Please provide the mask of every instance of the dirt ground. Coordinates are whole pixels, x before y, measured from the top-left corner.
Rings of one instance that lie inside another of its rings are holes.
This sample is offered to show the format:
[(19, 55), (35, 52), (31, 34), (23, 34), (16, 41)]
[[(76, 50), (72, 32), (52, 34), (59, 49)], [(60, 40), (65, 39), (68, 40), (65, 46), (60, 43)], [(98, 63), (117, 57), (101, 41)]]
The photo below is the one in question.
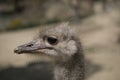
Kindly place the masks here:
[[(97, 70), (94, 74), (89, 72), (89, 76), (90, 75), (92, 76), (87, 77), (87, 80), (120, 80), (120, 48), (119, 50), (120, 46), (118, 42), (117, 42), (119, 34), (119, 25), (117, 24), (119, 19), (120, 19), (119, 12), (116, 10), (112, 10), (114, 11), (104, 13), (100, 13), (93, 16), (89, 18), (84, 20), (83, 23), (75, 23), (70, 26), (73, 26), (78, 30), (79, 34), (78, 36), (80, 37), (84, 48), (84, 52), (86, 57), (86, 60), (98, 66), (100, 69)], [(34, 28), (30, 29), (23, 30), (11, 32), (5, 32), (0, 34), (0, 64), (1, 70), (7, 68), (11, 66), (14, 67), (22, 67), (26, 66), (29, 62), (33, 62), (34, 61), (34, 57), (25, 55), (18, 55), (13, 53), (14, 48), (19, 45), (27, 42), (31, 40), (36, 36), (38, 31), (39, 31), (39, 28)], [(42, 29), (41, 27), (40, 29)], [(44, 60), (46, 60), (45, 58)]]

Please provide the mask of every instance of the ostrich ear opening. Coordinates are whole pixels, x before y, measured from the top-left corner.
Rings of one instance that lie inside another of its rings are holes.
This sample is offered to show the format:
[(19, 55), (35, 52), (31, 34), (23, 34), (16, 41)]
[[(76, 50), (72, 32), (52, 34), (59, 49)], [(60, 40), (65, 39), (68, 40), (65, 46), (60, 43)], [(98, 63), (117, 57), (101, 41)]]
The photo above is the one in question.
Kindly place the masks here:
[(65, 53), (71, 56), (77, 52), (77, 48), (76, 43), (74, 40), (70, 40), (67, 45), (67, 49), (65, 49), (69, 51), (65, 51), (68, 53)]
[(33, 53), (37, 51), (38, 50), (48, 48), (41, 44), (41, 43), (39, 39), (35, 39), (37, 40), (34, 40), (26, 44), (21, 45), (17, 47), (14, 51), (14, 52), (18, 54), (27, 53)]

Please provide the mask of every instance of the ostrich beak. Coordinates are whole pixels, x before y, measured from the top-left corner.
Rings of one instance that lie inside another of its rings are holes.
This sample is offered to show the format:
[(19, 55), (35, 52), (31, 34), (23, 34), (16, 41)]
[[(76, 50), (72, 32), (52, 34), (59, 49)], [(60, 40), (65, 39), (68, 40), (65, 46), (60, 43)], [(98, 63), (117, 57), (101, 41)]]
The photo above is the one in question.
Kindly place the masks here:
[(36, 50), (44, 49), (48, 48), (46, 47), (43, 45), (42, 45), (40, 40), (36, 39), (37, 40), (34, 40), (26, 44), (18, 46), (14, 51), (14, 52), (18, 54), (27, 53), (34, 53), (38, 51)]

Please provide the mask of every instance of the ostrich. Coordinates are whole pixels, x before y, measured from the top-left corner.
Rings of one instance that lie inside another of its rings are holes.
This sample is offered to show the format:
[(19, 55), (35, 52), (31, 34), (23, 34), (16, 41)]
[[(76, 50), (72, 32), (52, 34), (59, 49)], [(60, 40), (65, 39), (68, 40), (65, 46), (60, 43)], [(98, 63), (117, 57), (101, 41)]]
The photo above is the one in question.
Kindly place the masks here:
[(14, 50), (14, 52), (20, 54), (24, 53), (33, 54), (41, 54), (47, 56), (49, 56), (50, 59), (53, 60), (54, 66), (54, 76), (55, 80), (84, 80), (84, 57), (82, 49), (81, 44), (78, 37), (75, 35), (75, 31), (71, 28), (70, 27), (67, 23), (63, 23), (55, 27), (47, 29), (41, 32), (40, 31), (39, 37), (32, 41), (28, 43), (17, 47), (18, 48)]

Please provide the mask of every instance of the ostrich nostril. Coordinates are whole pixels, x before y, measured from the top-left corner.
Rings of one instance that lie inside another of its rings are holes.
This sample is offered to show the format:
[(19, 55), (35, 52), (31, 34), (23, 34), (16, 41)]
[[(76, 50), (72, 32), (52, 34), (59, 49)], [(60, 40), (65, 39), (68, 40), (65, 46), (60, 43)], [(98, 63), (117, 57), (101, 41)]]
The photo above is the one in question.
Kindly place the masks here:
[(26, 45), (26, 47), (32, 47), (33, 45), (34, 44), (30, 44)]

